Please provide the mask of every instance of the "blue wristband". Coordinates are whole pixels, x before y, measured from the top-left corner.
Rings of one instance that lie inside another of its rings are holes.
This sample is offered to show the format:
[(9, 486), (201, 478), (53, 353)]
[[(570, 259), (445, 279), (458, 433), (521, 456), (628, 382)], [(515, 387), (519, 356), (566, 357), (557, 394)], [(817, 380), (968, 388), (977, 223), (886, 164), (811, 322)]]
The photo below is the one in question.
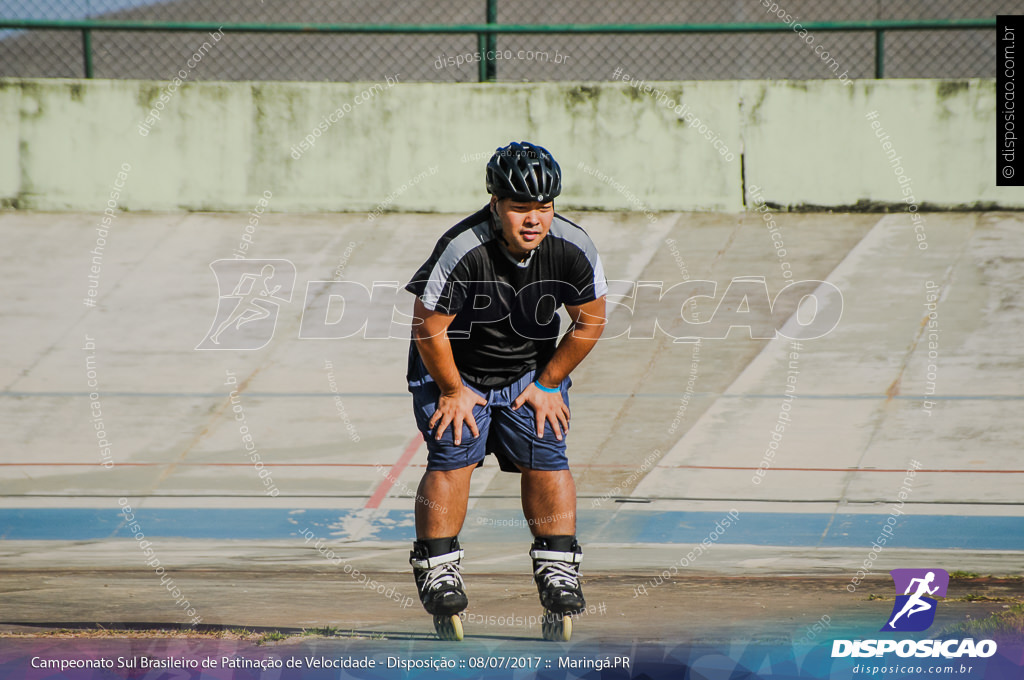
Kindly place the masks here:
[(549, 388), (539, 383), (536, 379), (533, 384), (539, 389), (544, 392), (549, 393), (556, 393), (560, 392), (560, 387), (554, 388)]

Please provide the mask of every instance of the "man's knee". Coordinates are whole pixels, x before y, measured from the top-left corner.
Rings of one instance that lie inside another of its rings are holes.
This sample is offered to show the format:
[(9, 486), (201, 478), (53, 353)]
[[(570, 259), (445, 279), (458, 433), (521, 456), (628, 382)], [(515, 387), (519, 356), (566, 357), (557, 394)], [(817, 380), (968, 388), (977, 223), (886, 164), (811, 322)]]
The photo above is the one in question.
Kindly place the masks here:
[(524, 467), (523, 465), (517, 463), (517, 466), (523, 474), (540, 478), (550, 479), (572, 477), (571, 470), (567, 468), (555, 470), (541, 470)]
[(468, 494), (471, 476), (476, 465), (472, 465), (452, 470), (429, 470), (425, 472), (420, 487), (426, 495), (464, 495)]
[(459, 468), (443, 470), (427, 470), (424, 475), (426, 477), (433, 476), (436, 478), (454, 480), (459, 480), (469, 478), (474, 470), (477, 466), (476, 463)]

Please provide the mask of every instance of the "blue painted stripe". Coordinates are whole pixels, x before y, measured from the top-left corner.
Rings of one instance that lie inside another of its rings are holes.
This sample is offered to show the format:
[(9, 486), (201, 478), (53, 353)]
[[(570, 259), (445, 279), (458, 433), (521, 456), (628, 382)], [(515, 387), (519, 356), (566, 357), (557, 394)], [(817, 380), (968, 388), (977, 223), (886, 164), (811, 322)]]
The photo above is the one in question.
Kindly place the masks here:
[[(1024, 517), (932, 515), (892, 517), (891, 535), (883, 532), (891, 515), (832, 515), (825, 513), (740, 513), (738, 520), (725, 527), (726, 512), (660, 512), (616, 509), (580, 512), (578, 533), (589, 543), (699, 543), (717, 530), (717, 543), (796, 547), (869, 547), (872, 542), (884, 537), (886, 548), (1024, 550)], [(253, 509), (141, 509), (134, 511), (139, 530), (148, 537), (229, 540), (299, 540), (306, 529), (327, 540), (410, 541), (414, 538), (413, 513), (401, 510)], [(0, 540), (94, 540), (134, 536), (118, 509), (46, 508), (42, 509), (0, 509)], [(471, 511), (461, 536), (479, 542), (515, 540), (529, 534), (521, 513), (509, 511)]]
[[(821, 513), (741, 513), (738, 521), (721, 531), (720, 543), (796, 547), (847, 547), (870, 546), (873, 540), (887, 547), (946, 549), (1024, 550), (1024, 518), (981, 516), (894, 516), (890, 532), (882, 533), (891, 515), (837, 514), (831, 524), (832, 515)], [(616, 517), (607, 534), (599, 538), (605, 542), (697, 543), (708, 537), (726, 514), (710, 512), (629, 512)]]

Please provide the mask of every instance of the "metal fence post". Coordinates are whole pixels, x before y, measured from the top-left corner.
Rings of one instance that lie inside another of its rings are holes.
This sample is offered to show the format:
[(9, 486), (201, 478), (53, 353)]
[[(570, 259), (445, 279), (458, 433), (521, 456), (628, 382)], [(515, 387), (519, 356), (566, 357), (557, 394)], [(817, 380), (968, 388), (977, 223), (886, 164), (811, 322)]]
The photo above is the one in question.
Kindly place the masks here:
[(884, 78), (884, 64), (885, 54), (884, 31), (880, 29), (875, 31), (875, 78), (878, 79)]
[(480, 61), (478, 63), (478, 82), (487, 82), (487, 65), (483, 57), (486, 52), (488, 35), (482, 32), (477, 34), (477, 50), (481, 57)]
[[(482, 58), (481, 60), (484, 70), (483, 74), (486, 81), (496, 81), (496, 60), (493, 55), (497, 48), (497, 36), (493, 33), (486, 33), (486, 51), (491, 53), (491, 57), (487, 59)], [(498, 20), (498, 0), (487, 0), (486, 15), (486, 20), (488, 24), (497, 24)]]
[(88, 29), (82, 29), (83, 61), (85, 78), (89, 79), (93, 78), (93, 63), (91, 39), (91, 31)]

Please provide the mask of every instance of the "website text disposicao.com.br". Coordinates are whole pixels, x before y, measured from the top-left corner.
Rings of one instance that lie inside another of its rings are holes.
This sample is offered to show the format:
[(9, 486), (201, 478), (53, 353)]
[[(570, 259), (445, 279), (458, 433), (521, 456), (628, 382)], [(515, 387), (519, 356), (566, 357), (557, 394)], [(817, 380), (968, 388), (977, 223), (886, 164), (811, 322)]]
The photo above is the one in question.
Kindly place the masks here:
[(482, 61), (533, 61), (558, 64), (568, 63), (570, 56), (562, 53), (556, 49), (553, 55), (547, 51), (523, 50), (514, 51), (505, 49), (469, 52), (450, 56), (443, 52), (434, 60), (434, 69), (439, 70), (453, 67), (459, 69), (468, 64), (477, 64)]
[[(992, 657), (999, 647), (994, 640), (975, 640), (971, 638), (963, 639), (885, 640), (833, 640), (831, 658), (875, 658), (874, 662), (857, 662), (850, 671), (855, 676), (901, 677), (908, 674), (949, 676), (971, 674), (975, 667), (967, 660)], [(980, 673), (974, 677), (981, 677)]]
[[(851, 669), (852, 674), (857, 677), (869, 677), (873, 676), (892, 677), (903, 677), (910, 674), (925, 674), (946, 677), (959, 674), (970, 675), (974, 669), (974, 667), (962, 664), (928, 666), (905, 664), (898, 664), (874, 666), (869, 664), (858, 664)], [(982, 678), (979, 674), (972, 677)]]

